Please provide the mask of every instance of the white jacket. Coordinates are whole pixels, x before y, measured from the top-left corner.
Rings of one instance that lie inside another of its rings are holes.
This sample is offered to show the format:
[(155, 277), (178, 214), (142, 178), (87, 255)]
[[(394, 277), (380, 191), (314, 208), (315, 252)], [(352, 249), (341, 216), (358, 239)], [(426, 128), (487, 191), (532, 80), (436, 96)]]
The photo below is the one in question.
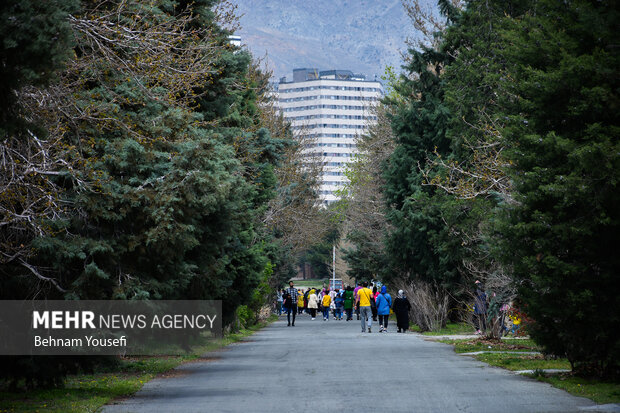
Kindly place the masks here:
[(308, 308), (312, 308), (317, 309), (318, 307), (318, 298), (316, 294), (310, 294), (308, 297)]

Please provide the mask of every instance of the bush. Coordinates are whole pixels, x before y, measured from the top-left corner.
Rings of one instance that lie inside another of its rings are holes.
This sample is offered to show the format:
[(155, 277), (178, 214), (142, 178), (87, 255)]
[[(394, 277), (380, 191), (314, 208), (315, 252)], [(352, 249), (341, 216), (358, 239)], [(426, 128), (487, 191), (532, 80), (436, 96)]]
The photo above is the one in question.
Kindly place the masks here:
[(237, 308), (236, 313), (236, 329), (238, 330), (242, 328), (246, 328), (256, 323), (256, 316), (254, 312), (246, 305), (242, 305)]
[(118, 358), (110, 356), (0, 356), (0, 363), (0, 388), (7, 388), (11, 390), (24, 389), (63, 387), (65, 377), (69, 374), (74, 374), (82, 372), (90, 373), (97, 367), (108, 367), (118, 363)]
[(401, 280), (399, 289), (403, 289), (411, 304), (411, 309), (410, 316), (413, 323), (419, 326), (421, 331), (438, 331), (445, 326), (448, 318), (449, 300), (449, 294), (442, 288), (420, 280), (404, 282)]

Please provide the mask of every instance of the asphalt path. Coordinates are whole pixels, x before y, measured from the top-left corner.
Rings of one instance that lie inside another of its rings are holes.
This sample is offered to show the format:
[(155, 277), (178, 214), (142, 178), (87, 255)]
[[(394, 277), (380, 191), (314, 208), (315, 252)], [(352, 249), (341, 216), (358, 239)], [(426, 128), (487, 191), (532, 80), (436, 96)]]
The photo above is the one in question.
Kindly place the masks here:
[(103, 412), (245, 412), (441, 412), (568, 412), (591, 411), (596, 405), (588, 399), (575, 397), (551, 386), (505, 370), (489, 366), (470, 357), (456, 355), (450, 345), (426, 341), (416, 333), (398, 334), (393, 324), (388, 333), (379, 333), (374, 324), (372, 333), (361, 333), (360, 321), (311, 320), (308, 315), (301, 315), (293, 327), (288, 327), (284, 317), (250, 337), (248, 341), (229, 346), (223, 351), (212, 354), (213, 360), (186, 364), (179, 367), (173, 377), (156, 379), (149, 382), (133, 397), (105, 407)]

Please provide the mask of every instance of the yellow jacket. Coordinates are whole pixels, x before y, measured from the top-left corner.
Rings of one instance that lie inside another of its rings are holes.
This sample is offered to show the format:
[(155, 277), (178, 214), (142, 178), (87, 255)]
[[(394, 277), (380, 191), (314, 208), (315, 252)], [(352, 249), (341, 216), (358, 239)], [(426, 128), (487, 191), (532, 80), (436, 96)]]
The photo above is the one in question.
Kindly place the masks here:
[(331, 302), (331, 297), (327, 294), (323, 297), (322, 302), (322, 306), (325, 307), (329, 307)]

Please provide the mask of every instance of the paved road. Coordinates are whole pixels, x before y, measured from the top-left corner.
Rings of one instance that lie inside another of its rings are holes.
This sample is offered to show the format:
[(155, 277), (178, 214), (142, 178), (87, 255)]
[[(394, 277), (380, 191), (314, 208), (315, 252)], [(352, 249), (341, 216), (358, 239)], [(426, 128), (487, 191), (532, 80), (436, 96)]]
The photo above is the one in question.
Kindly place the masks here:
[(359, 322), (310, 320), (308, 316), (302, 316), (293, 327), (286, 327), (286, 321), (279, 321), (252, 336), (250, 341), (237, 344), (218, 354), (217, 360), (183, 365), (177, 377), (153, 380), (132, 398), (115, 405), (106, 406), (104, 412), (301, 412), (462, 412), (576, 412), (596, 405), (589, 400), (575, 397), (552, 387), (498, 368), (489, 367), (469, 357), (457, 356), (449, 345), (425, 341), (417, 334), (397, 334), (393, 325), (388, 333), (362, 334)]

